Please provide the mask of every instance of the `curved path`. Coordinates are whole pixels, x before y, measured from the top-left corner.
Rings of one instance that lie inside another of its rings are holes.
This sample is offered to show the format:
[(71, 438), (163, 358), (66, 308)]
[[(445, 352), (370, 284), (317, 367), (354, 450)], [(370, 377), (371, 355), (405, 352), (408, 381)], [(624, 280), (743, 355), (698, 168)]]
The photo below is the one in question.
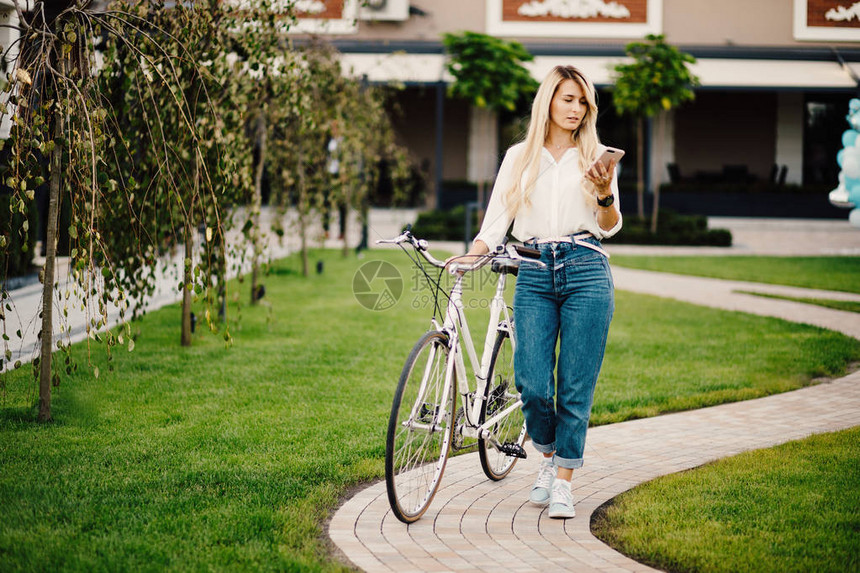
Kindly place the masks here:
[[(389, 510), (384, 482), (374, 483), (345, 502), (332, 517), (327, 532), (345, 560), (366, 571), (544, 571), (550, 568), (580, 571), (651, 571), (648, 567), (625, 557), (595, 538), (589, 529), (592, 512), (603, 503), (640, 483), (751, 449), (768, 447), (817, 433), (834, 431), (860, 425), (860, 371), (837, 380), (764, 398), (593, 428), (589, 430), (585, 467), (574, 473), (573, 488), (578, 516), (571, 520), (551, 520), (543, 510), (524, 502), (535, 476), (540, 457), (533, 450), (503, 482), (491, 482), (483, 476), (476, 453), (450, 459), (441, 488), (424, 518), (408, 527), (396, 520)], [(808, 305), (736, 293), (737, 289), (801, 296), (860, 300), (860, 296), (764, 285), (613, 268), (617, 288), (679, 299), (694, 303), (776, 317), (832, 329), (860, 338), (860, 314), (825, 309)]]

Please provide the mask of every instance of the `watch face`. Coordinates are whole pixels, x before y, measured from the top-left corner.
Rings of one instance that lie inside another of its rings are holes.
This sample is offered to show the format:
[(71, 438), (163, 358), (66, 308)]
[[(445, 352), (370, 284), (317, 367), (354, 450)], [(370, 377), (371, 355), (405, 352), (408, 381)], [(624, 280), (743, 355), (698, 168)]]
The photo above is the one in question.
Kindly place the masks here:
[(598, 205), (602, 206), (603, 207), (607, 207), (611, 206), (614, 202), (614, 195), (610, 195), (606, 197), (607, 198), (597, 200)]

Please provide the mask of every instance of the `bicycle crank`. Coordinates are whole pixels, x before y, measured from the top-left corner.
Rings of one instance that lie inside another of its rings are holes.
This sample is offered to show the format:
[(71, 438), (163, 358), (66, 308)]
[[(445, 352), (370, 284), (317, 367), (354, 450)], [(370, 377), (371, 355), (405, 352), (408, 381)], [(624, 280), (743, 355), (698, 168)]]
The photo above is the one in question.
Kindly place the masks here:
[(460, 407), (457, 411), (454, 424), (454, 429), (451, 446), (453, 451), (458, 451), (471, 448), (477, 445), (477, 442), (473, 441), (469, 443), (465, 443), (465, 436), (463, 435), (463, 431), (466, 425), (466, 418), (464, 408)]

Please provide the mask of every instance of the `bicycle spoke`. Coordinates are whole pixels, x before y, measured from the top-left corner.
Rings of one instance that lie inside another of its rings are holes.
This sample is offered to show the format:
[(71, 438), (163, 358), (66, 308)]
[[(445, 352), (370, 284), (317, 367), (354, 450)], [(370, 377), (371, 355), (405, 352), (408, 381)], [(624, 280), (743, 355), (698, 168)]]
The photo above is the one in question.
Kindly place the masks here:
[(446, 383), (445, 378), (448, 354), (447, 337), (441, 333), (432, 332), (425, 335), (413, 349), (402, 373), (391, 414), (386, 449), (386, 481), (390, 503), (395, 514), (401, 521), (410, 522), (416, 520), (424, 513), (437, 489), (446, 463), (451, 440), (452, 426), (451, 422), (456, 400), (455, 392), (450, 391), (447, 405), (442, 403)]
[[(499, 332), (494, 349), (489, 380), (487, 387), (486, 396), (482, 409), (480, 423), (483, 424), (511, 407), (520, 400), (515, 386), (513, 362), (513, 348), (508, 332)], [(518, 458), (510, 453), (519, 449), (513, 446), (508, 454), (495, 448), (489, 440), (479, 440), (479, 450), (482, 467), (486, 475), (493, 480), (499, 480), (505, 477), (512, 469)], [(515, 408), (511, 412), (494, 423), (490, 429), (500, 445), (522, 446), (526, 435), (524, 419), (520, 408)]]

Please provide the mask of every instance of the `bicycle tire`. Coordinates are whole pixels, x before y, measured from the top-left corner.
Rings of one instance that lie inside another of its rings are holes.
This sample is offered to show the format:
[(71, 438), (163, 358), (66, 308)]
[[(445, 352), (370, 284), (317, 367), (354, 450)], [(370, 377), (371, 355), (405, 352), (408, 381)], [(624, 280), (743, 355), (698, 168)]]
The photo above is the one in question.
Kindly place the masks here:
[[(402, 370), (392, 405), (386, 439), (385, 471), (388, 499), (394, 515), (403, 523), (413, 523), (425, 513), (438, 489), (450, 451), (456, 410), (456, 388), (453, 377), (447, 405), (439, 404), (444, 391), (446, 363), (449, 355), (448, 336), (443, 332), (429, 331), (415, 344)], [(441, 418), (437, 417), (440, 412), (444, 412)]]
[[(513, 348), (508, 331), (499, 331), (493, 350), (490, 368), (479, 420), (481, 425), (500, 411), (519, 400), (514, 381), (513, 356)], [(486, 476), (495, 482), (506, 477), (516, 464), (518, 458), (504, 453), (495, 448), (488, 440), (479, 439), (478, 448), (481, 465)], [(517, 409), (494, 425), (494, 433), (500, 443), (515, 443), (521, 447), (526, 437), (525, 421), (521, 409)]]

